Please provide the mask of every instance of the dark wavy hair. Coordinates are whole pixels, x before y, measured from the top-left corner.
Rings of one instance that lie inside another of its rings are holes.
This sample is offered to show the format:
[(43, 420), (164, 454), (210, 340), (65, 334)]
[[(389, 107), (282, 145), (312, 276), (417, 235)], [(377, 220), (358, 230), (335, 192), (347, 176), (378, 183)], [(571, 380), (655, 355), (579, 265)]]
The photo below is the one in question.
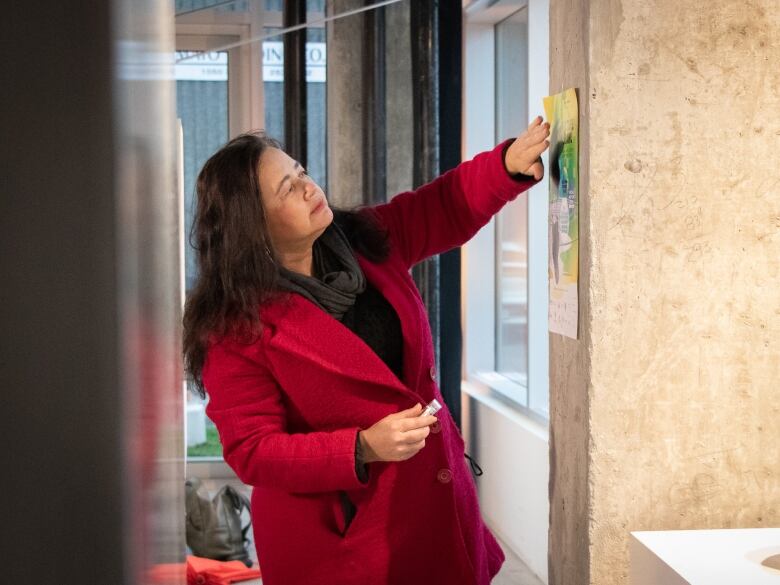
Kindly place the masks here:
[[(198, 176), (196, 184), (197, 204), (189, 240), (197, 254), (198, 275), (194, 286), (187, 296), (183, 318), (183, 351), (186, 373), (200, 396), (205, 397), (202, 373), (210, 338), (214, 335), (237, 334), (249, 343), (256, 339), (261, 330), (259, 307), (279, 293), (277, 286), (279, 274), (277, 256), (268, 233), (267, 218), (262, 202), (258, 178), (258, 164), (266, 148), (281, 148), (280, 143), (262, 132), (250, 132), (234, 138), (208, 159)], [(386, 259), (389, 251), (388, 236), (371, 214), (356, 209), (347, 211), (334, 209), (334, 220), (345, 232), (353, 248), (371, 261), (380, 262)]]

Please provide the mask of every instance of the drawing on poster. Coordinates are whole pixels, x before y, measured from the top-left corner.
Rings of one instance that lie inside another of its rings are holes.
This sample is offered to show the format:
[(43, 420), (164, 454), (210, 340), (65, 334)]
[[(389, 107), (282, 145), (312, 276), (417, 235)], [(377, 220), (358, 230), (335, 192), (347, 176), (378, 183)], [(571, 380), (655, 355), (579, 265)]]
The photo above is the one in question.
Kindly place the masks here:
[(569, 89), (563, 92), (544, 99), (546, 117), (551, 126), (549, 165), (550, 169), (549, 196), (549, 308), (548, 319), (550, 331), (576, 339), (578, 320), (578, 190), (579, 181), (578, 170), (578, 110), (576, 90)]

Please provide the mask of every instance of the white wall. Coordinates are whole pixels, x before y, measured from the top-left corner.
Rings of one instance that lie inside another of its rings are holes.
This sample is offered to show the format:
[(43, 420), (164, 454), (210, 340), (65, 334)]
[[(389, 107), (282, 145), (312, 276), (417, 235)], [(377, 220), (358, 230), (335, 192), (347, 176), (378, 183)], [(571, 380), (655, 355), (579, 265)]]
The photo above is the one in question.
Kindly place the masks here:
[[(494, 229), (492, 220), (463, 250), (464, 382), (462, 386), (463, 429), (468, 451), (479, 463), (485, 473), (477, 480), (483, 516), (490, 528), (547, 584), (549, 443), (547, 425), (492, 397), (484, 386), (469, 380), (469, 372), (485, 369), (494, 349)], [(463, 160), (494, 146), (494, 49), (493, 24), (488, 13), (470, 15), (465, 22)], [(529, 191), (529, 384), (547, 396), (548, 372), (547, 313), (547, 181)], [(543, 113), (541, 98), (548, 93), (549, 0), (531, 0), (528, 7), (529, 31), (529, 117)]]
[(547, 482), (549, 474), (548, 435), (546, 426), (485, 395), (465, 382), (462, 397), (464, 432), (468, 452), (473, 456), (485, 473), (477, 479), (481, 510), (486, 523), (543, 582), (547, 584), (547, 564), (549, 511)]

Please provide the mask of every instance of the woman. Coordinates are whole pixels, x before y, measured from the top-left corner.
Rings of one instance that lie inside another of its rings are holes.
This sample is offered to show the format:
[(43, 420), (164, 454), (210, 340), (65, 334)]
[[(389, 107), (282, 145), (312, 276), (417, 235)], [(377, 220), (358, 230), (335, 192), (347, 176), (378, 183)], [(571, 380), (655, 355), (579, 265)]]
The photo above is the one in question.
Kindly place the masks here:
[(483, 585), (489, 583), (504, 561), (503, 552), (481, 519), (474, 483), (464, 459), (464, 443), (446, 407), (437, 416), (420, 416), (423, 406), (435, 398), (445, 404), (435, 382), (432, 342), (426, 311), (408, 269), (421, 260), (465, 243), (507, 203), (543, 177), (540, 155), (548, 146), (549, 126), (538, 117), (520, 137), (479, 155), (415, 191), (398, 194), (390, 203), (350, 212), (333, 212), (317, 183), (272, 140), (260, 134), (246, 134), (231, 141), (206, 162), (197, 180), (198, 204), (193, 228), (201, 273), (186, 305), (184, 351), (189, 375), (209, 397), (207, 412), (220, 434), (225, 459), (244, 483), (253, 486), (252, 513), (255, 539), (264, 585), (409, 585), (436, 584)]

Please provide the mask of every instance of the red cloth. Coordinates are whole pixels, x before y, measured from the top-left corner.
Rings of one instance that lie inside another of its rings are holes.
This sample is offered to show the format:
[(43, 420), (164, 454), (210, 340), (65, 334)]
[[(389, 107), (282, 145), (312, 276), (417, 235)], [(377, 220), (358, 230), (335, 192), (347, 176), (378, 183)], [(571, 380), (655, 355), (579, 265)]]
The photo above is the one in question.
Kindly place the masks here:
[(185, 563), (167, 563), (154, 565), (147, 569), (145, 582), (154, 585), (181, 585), (185, 577), (186, 567)]
[(261, 578), (261, 571), (254, 569), (249, 569), (242, 561), (231, 561), (225, 562), (193, 556), (187, 556), (187, 585), (227, 585), (238, 582)]
[[(225, 337), (209, 347), (202, 375), (210, 398), (206, 412), (219, 431), (225, 459), (243, 482), (253, 486), (252, 511), (254, 535), (265, 585), (413, 585), (432, 584), (487, 585), (503, 564), (504, 553), (481, 519), (475, 485), (464, 456), (464, 442), (446, 406), (439, 413), (440, 426), (427, 437), (425, 448), (407, 461), (370, 463), (368, 484), (361, 483), (355, 473), (354, 453), (356, 433), (390, 414), (435, 399), (445, 404), (435, 381), (433, 346), (426, 311), (408, 269), (418, 261), (465, 243), (509, 201), (533, 185), (533, 181), (519, 182), (508, 176), (502, 161), (505, 143), (462, 164), (418, 190), (397, 195), (388, 203), (369, 209), (388, 230), (391, 244), (390, 258), (379, 265), (357, 256), (367, 279), (394, 307), (402, 324), (404, 347), (404, 383), (399, 380), (376, 354), (347, 328), (298, 294), (262, 306), (263, 333), (253, 344)], [(358, 510), (347, 530), (339, 492), (344, 491)]]

